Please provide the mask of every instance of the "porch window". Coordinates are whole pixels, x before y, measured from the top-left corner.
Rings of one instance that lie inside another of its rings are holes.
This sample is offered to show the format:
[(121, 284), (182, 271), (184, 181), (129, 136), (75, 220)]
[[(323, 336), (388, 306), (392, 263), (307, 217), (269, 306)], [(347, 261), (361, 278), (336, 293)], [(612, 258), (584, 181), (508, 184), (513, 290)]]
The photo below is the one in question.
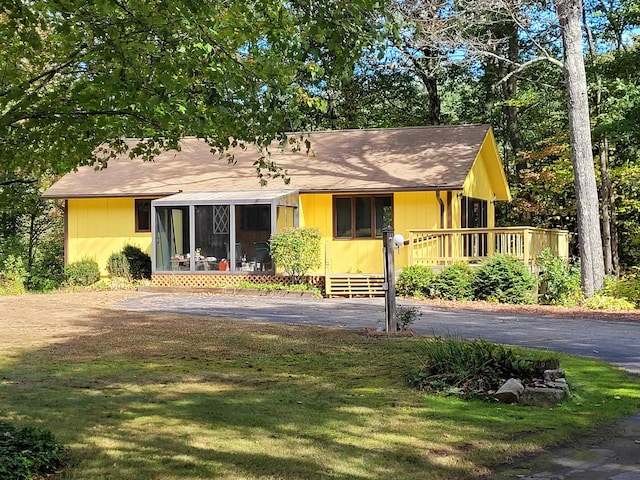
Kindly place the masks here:
[(393, 215), (392, 208), (392, 195), (378, 195), (368, 196), (358, 195), (356, 196), (344, 196), (334, 197), (334, 238), (350, 239), (361, 238), (381, 238), (383, 227), (391, 227)]
[(135, 232), (151, 232), (151, 199), (135, 199)]

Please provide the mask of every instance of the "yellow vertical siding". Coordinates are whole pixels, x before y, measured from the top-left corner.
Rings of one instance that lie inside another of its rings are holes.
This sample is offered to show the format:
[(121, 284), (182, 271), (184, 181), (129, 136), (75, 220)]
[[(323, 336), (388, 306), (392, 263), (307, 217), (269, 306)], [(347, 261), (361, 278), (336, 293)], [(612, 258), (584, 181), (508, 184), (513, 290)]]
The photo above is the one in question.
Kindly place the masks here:
[[(333, 236), (333, 196), (329, 194), (300, 194), (300, 226), (309, 226), (319, 228), (322, 235), (322, 252), (323, 266), (312, 273), (324, 274), (327, 269), (329, 273), (383, 273), (382, 243), (381, 239), (335, 240)], [(440, 214), (440, 206), (436, 198), (435, 192), (400, 192), (393, 194), (394, 228), (396, 233), (400, 233), (407, 239), (409, 229), (439, 228)], [(396, 267), (401, 268), (407, 264), (408, 254), (406, 247), (401, 247), (396, 256)]]
[[(495, 178), (495, 172), (491, 173), (487, 166), (487, 162), (484, 162), (481, 154), (474, 164), (464, 184), (464, 192), (466, 196), (485, 200), (488, 202), (487, 223), (487, 227), (491, 228), (495, 227), (495, 205), (493, 201), (497, 195), (493, 185)], [(461, 203), (458, 200), (458, 205)]]
[(86, 257), (96, 260), (101, 270), (102, 275), (107, 275), (106, 265), (109, 257), (112, 253), (121, 251), (126, 244), (137, 246), (147, 253), (151, 254), (151, 232), (135, 233), (135, 211), (133, 198), (100, 198), (98, 199), (68, 199), (67, 228), (68, 244), (67, 257), (69, 263), (74, 262)]
[[(434, 229), (441, 228), (440, 221), (440, 206), (435, 192), (399, 192), (394, 194), (394, 232), (403, 235), (404, 239), (409, 239), (409, 230), (416, 229)], [(396, 269), (400, 269), (408, 265), (409, 260), (408, 255), (408, 246), (402, 246), (396, 251), (395, 260)], [(446, 223), (446, 194), (440, 196), (445, 206), (444, 217)]]
[(471, 197), (486, 200), (488, 201), (493, 200), (494, 192), (490, 175), (487, 169), (487, 165), (482, 155), (480, 154), (474, 163), (464, 183), (463, 188), (465, 195)]

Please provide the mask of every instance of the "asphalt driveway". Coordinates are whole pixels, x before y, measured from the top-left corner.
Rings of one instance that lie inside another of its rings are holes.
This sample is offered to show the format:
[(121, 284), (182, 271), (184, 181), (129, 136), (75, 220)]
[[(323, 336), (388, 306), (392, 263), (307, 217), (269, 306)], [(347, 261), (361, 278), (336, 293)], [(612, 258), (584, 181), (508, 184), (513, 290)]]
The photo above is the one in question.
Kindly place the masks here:
[[(456, 335), (470, 339), (483, 338), (493, 342), (552, 350), (601, 359), (640, 375), (640, 322), (575, 318), (557, 318), (509, 313), (501, 313), (432, 307), (401, 300), (397, 305), (417, 305), (423, 315), (410, 327), (419, 334)], [(151, 294), (122, 301), (117, 306), (122, 309), (216, 317), (221, 317), (302, 325), (313, 325), (359, 329), (365, 328), (384, 329), (384, 303), (382, 298), (367, 299), (329, 299), (232, 296), (171, 294)]]

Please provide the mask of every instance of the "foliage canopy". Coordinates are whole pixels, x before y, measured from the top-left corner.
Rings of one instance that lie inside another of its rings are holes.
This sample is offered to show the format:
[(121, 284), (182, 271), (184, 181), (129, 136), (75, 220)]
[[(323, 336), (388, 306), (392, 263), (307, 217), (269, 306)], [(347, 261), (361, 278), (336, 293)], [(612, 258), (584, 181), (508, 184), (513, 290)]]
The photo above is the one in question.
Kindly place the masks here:
[[(150, 159), (164, 149), (178, 147), (178, 140), (186, 135), (201, 137), (219, 151), (237, 141), (265, 146), (297, 127), (299, 105), (322, 106), (303, 85), (318, 83), (329, 64), (334, 71), (349, 70), (373, 28), (371, 19), (377, 3), (369, 0), (315, 2), (296, 0), (179, 2), (163, 0), (140, 2), (136, 0), (86, 2), (81, 0), (11, 0), (0, 5), (0, 37), (6, 40), (0, 46), (2, 76), (0, 82), (0, 183), (36, 178), (44, 172), (65, 173), (80, 165), (104, 162), (118, 151)], [(123, 137), (145, 139), (136, 144), (125, 144)], [(96, 148), (106, 142), (112, 148), (102, 151)], [(259, 166), (270, 168), (265, 158)]]

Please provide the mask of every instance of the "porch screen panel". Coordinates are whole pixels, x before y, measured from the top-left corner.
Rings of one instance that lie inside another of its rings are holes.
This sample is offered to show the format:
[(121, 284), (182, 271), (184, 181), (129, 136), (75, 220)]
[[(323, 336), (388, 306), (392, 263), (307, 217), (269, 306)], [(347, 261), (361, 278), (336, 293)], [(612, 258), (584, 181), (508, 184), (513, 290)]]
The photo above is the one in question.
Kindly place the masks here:
[(176, 266), (183, 268), (187, 266), (186, 262), (176, 262), (172, 263), (171, 259), (185, 258), (189, 252), (188, 250), (190, 242), (189, 231), (189, 216), (188, 207), (158, 207), (156, 210), (156, 264), (156, 270), (171, 270)]
[(271, 234), (271, 205), (235, 205), (235, 225), (236, 241), (234, 250), (235, 270), (244, 271), (268, 271), (273, 269), (273, 263), (270, 255), (269, 242)]
[[(485, 200), (463, 196), (461, 204), (461, 224), (462, 228), (486, 228), (488, 215), (488, 202)], [(488, 233), (471, 233), (463, 235), (463, 254), (468, 257), (483, 257), (487, 255), (488, 241)]]
[[(220, 260), (229, 260), (230, 230), (230, 205), (205, 205), (203, 206), (195, 206), (195, 242), (196, 254), (200, 253), (200, 257), (204, 259), (202, 265), (209, 269), (216, 269), (220, 268)], [(222, 266), (226, 265), (223, 261)]]

